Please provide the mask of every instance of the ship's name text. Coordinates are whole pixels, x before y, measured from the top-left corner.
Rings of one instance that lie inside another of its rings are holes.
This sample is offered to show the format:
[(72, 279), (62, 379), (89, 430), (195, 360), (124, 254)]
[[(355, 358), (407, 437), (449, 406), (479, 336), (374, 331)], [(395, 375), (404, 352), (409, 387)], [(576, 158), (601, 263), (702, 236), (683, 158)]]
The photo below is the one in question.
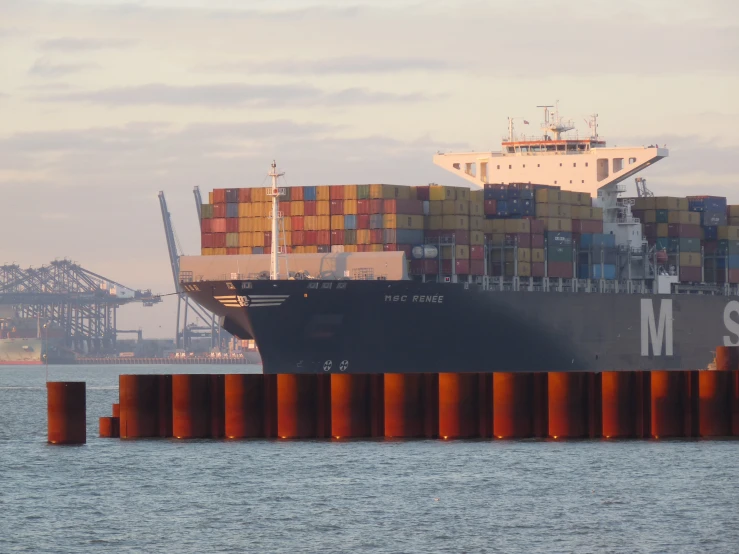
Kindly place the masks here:
[(443, 303), (444, 295), (385, 295), (385, 302), (396, 302), (427, 303), (434, 303), (439, 304)]

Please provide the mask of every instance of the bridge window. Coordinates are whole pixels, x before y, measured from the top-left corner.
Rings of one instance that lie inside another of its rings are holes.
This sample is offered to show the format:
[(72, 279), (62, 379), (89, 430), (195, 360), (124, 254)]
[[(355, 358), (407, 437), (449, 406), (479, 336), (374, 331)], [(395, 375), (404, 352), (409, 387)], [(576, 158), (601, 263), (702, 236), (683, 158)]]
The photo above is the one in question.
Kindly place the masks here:
[(609, 160), (606, 158), (601, 158), (597, 160), (597, 180), (601, 181), (609, 177)]
[(613, 172), (615, 173), (621, 171), (623, 168), (623, 158), (614, 158), (613, 161)]
[(559, 165), (561, 168), (563, 164), (561, 163)]
[(576, 163), (573, 163), (573, 167), (576, 167)]
[(453, 163), (453, 165), (454, 169), (455, 169), (459, 170), (460, 168), (460, 164), (458, 163)]
[(497, 169), (500, 170), (500, 165), (497, 165)]
[(507, 166), (510, 168), (508, 169), (512, 169), (512, 165)]
[(540, 164), (537, 164), (537, 168), (541, 167), (540, 166)]
[(588, 165), (588, 162), (585, 162), (585, 167), (588, 167), (589, 163)]
[(629, 162), (627, 163), (631, 164), (634, 164), (636, 162), (636, 158), (635, 157), (631, 157), (630, 159), (629, 157)]

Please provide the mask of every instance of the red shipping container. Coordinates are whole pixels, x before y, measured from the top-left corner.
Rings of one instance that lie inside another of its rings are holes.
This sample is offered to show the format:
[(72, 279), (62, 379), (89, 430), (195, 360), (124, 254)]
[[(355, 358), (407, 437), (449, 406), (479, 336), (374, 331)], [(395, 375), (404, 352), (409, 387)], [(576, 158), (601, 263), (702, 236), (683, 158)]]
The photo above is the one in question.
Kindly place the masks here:
[(226, 202), (226, 194), (225, 189), (214, 189), (213, 192), (213, 203), (216, 204), (225, 204)]
[(572, 231), (572, 233), (587, 233), (587, 231), (583, 231), (583, 225), (582, 227), (583, 220), (573, 219), (571, 223)]
[(287, 201), (281, 201), (279, 204), (278, 210), (282, 213), (283, 217), (290, 217), (291, 215), (291, 203)]
[(384, 244), (383, 250), (388, 252), (391, 251), (403, 251), (408, 259), (411, 259), (412, 245), (396, 244)]
[(426, 230), (424, 234), (425, 238), (428, 243), (432, 243), (434, 241), (438, 241), (438, 238), (445, 232), (438, 230)]
[(305, 232), (302, 230), (292, 230), (291, 236), (292, 242), (294, 246), (305, 246)]
[(369, 214), (383, 214), (383, 199), (370, 199), (369, 202)]
[(211, 231), (215, 233), (227, 233), (227, 218), (219, 218), (217, 219), (211, 219)]
[(292, 216), (291, 219), (291, 227), (293, 231), (303, 231), (304, 229), (304, 221), (303, 216)]
[(601, 234), (604, 232), (603, 221), (601, 220), (589, 220), (587, 224), (588, 233), (595, 234)]
[(316, 201), (305, 201), (304, 204), (304, 215), (307, 216), (315, 216), (316, 214)]
[(545, 262), (532, 262), (531, 265), (531, 277), (545, 277)]
[(370, 245), (360, 244), (361, 245), (357, 245), (357, 252), (368, 252), (369, 250)]
[(547, 268), (548, 273), (548, 277), (553, 278), (573, 278), (573, 266), (572, 262), (549, 262)]
[(411, 260), (410, 269), (410, 273), (413, 275), (438, 275), (439, 271), (439, 263), (438, 259), (427, 259), (417, 260)]
[(226, 204), (224, 203), (214, 203), (213, 208), (213, 218), (225, 218), (226, 216)]
[(237, 218), (230, 218), (226, 219), (226, 232), (229, 233), (238, 233), (239, 231), (239, 219)]
[(470, 270), (470, 275), (480, 276), (484, 275), (484, 260), (469, 260)]
[(644, 236), (648, 238), (657, 238), (657, 223), (645, 223), (643, 226)]
[(739, 269), (729, 269), (728, 275), (729, 283), (730, 283), (734, 284), (739, 283)]
[(330, 203), (330, 215), (344, 215), (344, 200), (332, 200)]
[(543, 235), (545, 232), (544, 221), (536, 219), (530, 219), (531, 223), (530, 224), (530, 231), (532, 235), (534, 234)]
[(331, 231), (327, 230), (316, 231), (316, 240), (315, 245), (327, 245), (331, 244)]
[[(470, 260), (466, 259), (460, 259), (455, 261), (455, 273), (458, 275), (470, 275)], [(452, 260), (442, 260), (441, 273), (445, 275), (452, 275)]]
[(212, 228), (212, 219), (202, 219), (201, 222), (201, 232), (204, 233), (210, 233)]
[(270, 232), (264, 232), (264, 243), (265, 247), (270, 246), (271, 244), (272, 233)]
[(704, 244), (704, 250), (705, 254), (710, 254), (715, 253), (718, 249), (718, 241), (705, 241)]
[(271, 254), (271, 247), (269, 246), (265, 246), (263, 249), (263, 254)]
[(227, 248), (227, 255), (238, 255), (239, 251), (239, 248), (235, 248), (231, 247), (232, 248)]
[(474, 245), (470, 247), (470, 260), (484, 260), (484, 247), (482, 246)]
[(317, 235), (317, 231), (309, 230), (311, 231), (304, 231), (304, 246), (317, 246), (318, 244)]
[(463, 245), (470, 245), (470, 235), (469, 231), (457, 230), (451, 230), (449, 231), (442, 231), (440, 236), (447, 237), (454, 237), (456, 244)]
[(513, 246), (517, 244), (521, 248), (531, 248), (531, 235), (527, 233), (515, 233), (511, 234), (505, 234), (505, 240), (507, 245)]
[(240, 188), (239, 191), (239, 202), (242, 203), (250, 203), (251, 201), (251, 188)]
[(370, 215), (357, 215), (357, 226), (356, 224), (357, 229), (369, 229), (370, 227)]
[(488, 200), (484, 200), (484, 213), (487, 215), (495, 215), (497, 212), (497, 201), (494, 199), (490, 199)]
[(384, 242), (383, 237), (383, 229), (371, 229), (370, 232), (370, 244), (381, 244)]
[(304, 201), (304, 190), (302, 186), (295, 186), (290, 188), (289, 194), (290, 200), (295, 201)]
[(342, 230), (331, 230), (331, 245), (341, 245), (345, 244), (345, 232)]
[(417, 186), (416, 189), (416, 198), (422, 201), (426, 201), (430, 200), (430, 186)]
[(333, 185), (329, 187), (329, 196), (330, 200), (344, 200), (344, 185)]
[(201, 247), (204, 248), (213, 248), (213, 245), (214, 241), (212, 233), (207, 232), (209, 233), (202, 233), (201, 236)]
[(543, 234), (532, 234), (531, 237), (531, 248), (544, 248), (545, 241), (544, 236)]
[(702, 267), (691, 267), (681, 266), (679, 272), (679, 280), (682, 282), (700, 283), (702, 280)]
[(370, 215), (370, 202), (367, 198), (362, 200), (357, 200), (357, 215)]
[(668, 224), (668, 236), (675, 238), (677, 237), (682, 238), (701, 238), (701, 229), (699, 225), (681, 224)]
[(421, 215), (423, 215), (423, 201), (418, 200), (388, 199), (384, 200), (383, 209), (385, 214)]
[(213, 248), (226, 248), (226, 233), (213, 233)]

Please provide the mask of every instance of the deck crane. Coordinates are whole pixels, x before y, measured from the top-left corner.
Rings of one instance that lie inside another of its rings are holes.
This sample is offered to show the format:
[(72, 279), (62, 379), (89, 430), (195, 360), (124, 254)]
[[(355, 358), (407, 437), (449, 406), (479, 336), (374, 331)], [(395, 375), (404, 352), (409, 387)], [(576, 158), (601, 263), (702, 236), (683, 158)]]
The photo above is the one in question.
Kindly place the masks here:
[[(189, 298), (183, 294), (179, 280), (180, 272), (180, 258), (182, 250), (174, 230), (163, 191), (159, 191), (159, 198), (170, 262), (176, 291), (178, 295), (176, 330), (176, 349), (190, 347), (190, 339), (194, 336), (203, 336), (196, 331), (209, 331), (211, 339), (211, 347), (220, 346), (220, 326), (216, 325), (215, 316), (196, 304), (190, 302)], [(191, 309), (195, 315), (208, 324), (206, 328), (188, 325), (188, 313)], [(196, 199), (200, 196), (198, 192)]]
[(197, 212), (198, 221), (201, 229), (202, 229), (202, 199), (200, 191), (199, 186), (194, 186), (193, 193), (194, 195)]

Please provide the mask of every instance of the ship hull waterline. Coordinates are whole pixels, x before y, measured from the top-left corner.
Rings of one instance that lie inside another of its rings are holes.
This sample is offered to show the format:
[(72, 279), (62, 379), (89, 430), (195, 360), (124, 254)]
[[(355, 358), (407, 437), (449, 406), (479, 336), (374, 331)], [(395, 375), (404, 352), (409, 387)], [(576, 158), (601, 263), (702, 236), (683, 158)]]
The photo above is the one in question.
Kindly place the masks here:
[(643, 370), (705, 370), (714, 360), (716, 347), (739, 345), (739, 302), (731, 297), (707, 295), (661, 295), (492, 291), (473, 284), (424, 284), (410, 281), (205, 281), (183, 285), (188, 295), (221, 318), (222, 327), (241, 339), (255, 339), (266, 374), (289, 373), (549, 372)]

